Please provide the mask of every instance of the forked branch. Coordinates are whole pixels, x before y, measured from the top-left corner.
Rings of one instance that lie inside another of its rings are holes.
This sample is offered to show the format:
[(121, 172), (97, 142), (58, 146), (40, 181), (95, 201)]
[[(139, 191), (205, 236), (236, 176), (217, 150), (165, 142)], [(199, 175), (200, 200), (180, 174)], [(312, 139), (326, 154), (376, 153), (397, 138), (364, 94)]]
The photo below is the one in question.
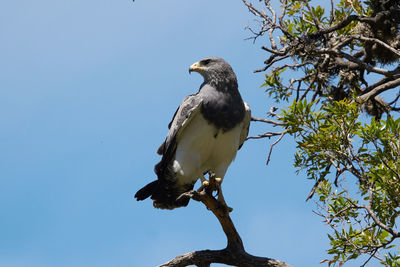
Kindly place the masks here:
[[(163, 264), (158, 267), (181, 267), (191, 265), (195, 265), (199, 267), (205, 267), (210, 266), (211, 263), (220, 263), (234, 266), (253, 267), (290, 267), (290, 265), (280, 261), (268, 258), (254, 256), (247, 253), (244, 248), (241, 238), (232, 221), (229, 214), (232, 209), (228, 207), (222, 197), (215, 198), (211, 193), (217, 189), (221, 190), (220, 185), (214, 180), (216, 180), (214, 175), (210, 175), (210, 180), (208, 185), (202, 185), (197, 191), (193, 190), (183, 194), (181, 197), (189, 197), (196, 201), (202, 202), (218, 219), (227, 238), (227, 248), (220, 250), (206, 250), (190, 252), (189, 253), (178, 256), (164, 264)], [(219, 195), (223, 193), (220, 190)]]

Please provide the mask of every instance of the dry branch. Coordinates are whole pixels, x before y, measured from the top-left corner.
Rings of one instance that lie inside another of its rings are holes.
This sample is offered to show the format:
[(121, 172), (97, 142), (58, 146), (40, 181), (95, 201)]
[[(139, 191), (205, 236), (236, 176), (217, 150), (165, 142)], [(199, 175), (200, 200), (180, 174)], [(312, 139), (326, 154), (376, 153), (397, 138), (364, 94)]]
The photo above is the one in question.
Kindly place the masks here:
[(183, 194), (181, 197), (189, 197), (204, 204), (216, 217), (221, 225), (224, 232), (227, 238), (227, 248), (220, 250), (206, 250), (190, 252), (176, 257), (168, 262), (161, 265), (158, 267), (181, 267), (191, 265), (195, 265), (199, 267), (203, 267), (210, 266), (211, 263), (220, 263), (234, 266), (253, 267), (290, 267), (290, 265), (280, 261), (268, 258), (254, 256), (247, 253), (244, 248), (243, 243), (230, 217), (229, 212), (233, 210), (227, 206), (224, 200), (220, 196), (217, 200), (211, 193), (218, 188), (222, 196), (220, 185), (215, 180), (214, 175), (210, 175), (210, 183), (206, 186), (202, 186), (196, 191), (193, 190)]

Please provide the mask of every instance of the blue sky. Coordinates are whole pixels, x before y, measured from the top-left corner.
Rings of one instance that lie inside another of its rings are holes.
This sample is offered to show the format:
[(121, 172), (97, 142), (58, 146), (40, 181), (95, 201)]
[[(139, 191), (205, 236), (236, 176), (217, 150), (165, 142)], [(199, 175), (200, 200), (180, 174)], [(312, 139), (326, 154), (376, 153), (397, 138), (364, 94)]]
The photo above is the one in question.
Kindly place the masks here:
[[(219, 249), (225, 246), (225, 238), (215, 218), (199, 203), (191, 202), (187, 208), (165, 211), (153, 209), (151, 201), (137, 202), (132, 198), (136, 190), (155, 178), (153, 167), (160, 157), (155, 153), (167, 133), (167, 126), (176, 108), (186, 95), (197, 91), (202, 79), (198, 74), (188, 75), (188, 67), (197, 60), (209, 56), (223, 57), (231, 64), (237, 75), (242, 96), (251, 105), (254, 116), (263, 117), (273, 103), (259, 86), (263, 83), (263, 74), (253, 74), (267, 56), (260, 48), (261, 44), (243, 40), (251, 34), (244, 27), (254, 20), (240, 1), (166, 1), (162, 0), (110, 1), (46, 0), (22, 1), (3, 1), (0, 5), (0, 212), (0, 266), (20, 267), (67, 266), (156, 266), (180, 254), (199, 249)], [(232, 217), (249, 253), (283, 260), (294, 266), (321, 266), (318, 262), (328, 257), (325, 252), (328, 247), (327, 230), (320, 218), (312, 213), (313, 203), (304, 201), (313, 183), (294, 173), (293, 164), (294, 142), (287, 136), (274, 150), (270, 166), (265, 165), (269, 146), (274, 140), (251, 141), (246, 143), (229, 169), (223, 185), (226, 200), (234, 209)], [(252, 135), (269, 130), (265, 124), (252, 124)]]

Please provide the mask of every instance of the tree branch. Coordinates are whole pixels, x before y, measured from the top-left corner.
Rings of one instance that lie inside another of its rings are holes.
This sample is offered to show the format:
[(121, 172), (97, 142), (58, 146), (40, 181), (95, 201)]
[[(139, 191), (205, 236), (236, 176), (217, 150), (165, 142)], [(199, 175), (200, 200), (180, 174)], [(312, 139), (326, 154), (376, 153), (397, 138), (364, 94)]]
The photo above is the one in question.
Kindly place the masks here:
[(274, 121), (269, 119), (263, 118), (257, 118), (253, 117), (252, 116), (251, 121), (265, 122), (266, 123), (273, 124), (275, 126), (283, 126), (287, 124), (283, 122)]
[[(210, 266), (211, 263), (220, 263), (234, 266), (253, 267), (290, 267), (290, 265), (280, 261), (268, 258), (254, 256), (247, 253), (244, 248), (241, 238), (236, 229), (230, 217), (229, 212), (233, 210), (228, 207), (223, 199), (220, 184), (215, 180), (215, 175), (211, 174), (210, 177), (209, 182), (205, 183), (196, 191), (193, 190), (183, 194), (178, 198), (185, 197), (189, 197), (204, 204), (206, 208), (212, 211), (220, 223), (227, 238), (227, 248), (220, 250), (204, 250), (191, 252), (178, 256), (171, 260), (159, 266), (160, 267), (181, 267), (191, 265), (202, 267)], [(217, 200), (212, 193), (215, 189), (219, 191), (219, 196)]]
[(358, 97), (361, 101), (361, 102), (365, 102), (366, 101), (370, 98), (379, 94), (385, 91), (396, 87), (400, 85), (400, 78), (397, 79), (392, 81), (390, 81), (385, 83), (381, 85), (376, 87), (368, 92)]
[(195, 265), (201, 267), (210, 266), (210, 263), (218, 263), (230, 265), (234, 266), (253, 267), (261, 266), (278, 267), (289, 267), (289, 265), (279, 261), (271, 259), (260, 257), (253, 256), (249, 254), (245, 253), (240, 253), (232, 254), (232, 252), (227, 249), (221, 250), (206, 250), (190, 252), (179, 256), (171, 260), (166, 263), (157, 267), (181, 267), (191, 265)]

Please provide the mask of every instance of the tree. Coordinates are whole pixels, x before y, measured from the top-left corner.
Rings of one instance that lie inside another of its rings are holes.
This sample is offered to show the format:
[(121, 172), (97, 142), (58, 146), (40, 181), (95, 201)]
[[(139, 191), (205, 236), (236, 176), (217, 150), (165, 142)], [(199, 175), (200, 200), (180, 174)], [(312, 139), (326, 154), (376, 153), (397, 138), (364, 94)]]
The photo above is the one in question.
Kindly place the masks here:
[(271, 158), (271, 148), (278, 143), (284, 135), (292, 135), (297, 143), (294, 166), (299, 171), (305, 172), (307, 178), (315, 182), (307, 199), (314, 198), (317, 205), (317, 212), (331, 228), (329, 253), (332, 257), (327, 261), (330, 266), (339, 265), (367, 254), (364, 266), (373, 259), (386, 266), (400, 266), (400, 231), (399, 227), (400, 201), (400, 123), (398, 102), (400, 97), (400, 0), (372, 0), (362, 2), (358, 0), (336, 0), (326, 1), (327, 6), (316, 5), (310, 0), (280, 0), (280, 7), (273, 7), (269, 0), (251, 2), (242, 0), (251, 13), (258, 18), (259, 26), (249, 27), (253, 39), (264, 42), (262, 48), (267, 54), (264, 66), (254, 72), (266, 72), (263, 88), (277, 102), (285, 106), (278, 115), (274, 106), (269, 113), (273, 118), (252, 118), (258, 121), (283, 128), (281, 131), (270, 131), (251, 138), (268, 138), (280, 136), (271, 146), (267, 161)]

